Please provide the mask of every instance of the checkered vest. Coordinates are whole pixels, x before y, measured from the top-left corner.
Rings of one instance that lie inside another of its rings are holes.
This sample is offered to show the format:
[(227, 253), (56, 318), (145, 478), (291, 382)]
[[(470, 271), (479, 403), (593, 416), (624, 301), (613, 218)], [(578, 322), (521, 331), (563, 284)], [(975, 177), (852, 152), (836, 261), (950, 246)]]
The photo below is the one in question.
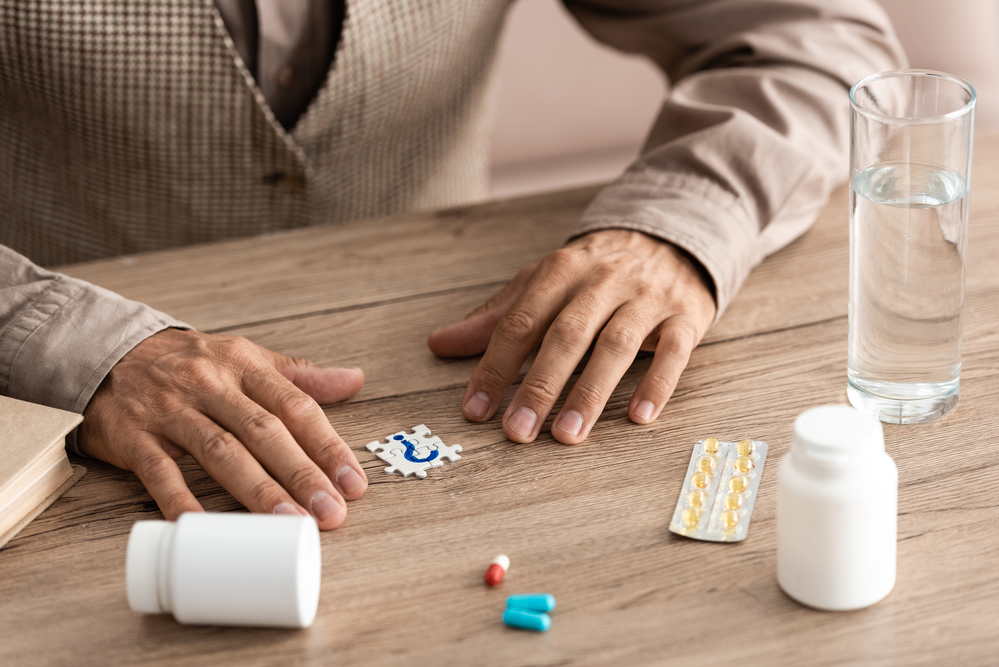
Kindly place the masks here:
[(350, 2), (333, 68), (318, 95), (290, 133), (276, 123), (252, 77), (240, 61), (212, 0), (0, 0), (0, 241), (43, 265), (62, 264), (417, 209), (438, 208), (482, 197), (486, 192), (488, 140), (492, 103), (491, 66), (507, 0), (359, 0)]

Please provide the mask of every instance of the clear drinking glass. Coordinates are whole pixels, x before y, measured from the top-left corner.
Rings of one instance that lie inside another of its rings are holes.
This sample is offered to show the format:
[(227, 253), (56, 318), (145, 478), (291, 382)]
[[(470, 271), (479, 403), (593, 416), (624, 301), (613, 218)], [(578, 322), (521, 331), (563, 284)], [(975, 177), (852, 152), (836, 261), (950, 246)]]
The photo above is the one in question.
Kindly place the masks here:
[(848, 394), (851, 404), (887, 423), (907, 424), (927, 422), (940, 417), (955, 407), (959, 393), (968, 218), (976, 92), (968, 82), (939, 72), (897, 69), (864, 78), (851, 89), (850, 285), (849, 294)]

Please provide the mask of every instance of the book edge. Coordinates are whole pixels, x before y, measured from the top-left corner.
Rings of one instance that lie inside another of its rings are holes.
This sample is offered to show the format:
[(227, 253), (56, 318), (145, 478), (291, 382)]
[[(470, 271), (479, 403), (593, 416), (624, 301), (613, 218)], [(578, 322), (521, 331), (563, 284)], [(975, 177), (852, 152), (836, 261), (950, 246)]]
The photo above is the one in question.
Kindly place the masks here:
[(29, 512), (16, 524), (0, 536), (0, 550), (32, 521), (49, 507), (81, 478), (86, 474), (87, 470), (84, 466), (72, 464), (73, 475)]
[(44, 457), (59, 448), (66, 449), (66, 436), (84, 420), (83, 415), (5, 396), (0, 396), (0, 407), (5, 406), (22, 413), (34, 414), (39, 416), (45, 415), (52, 420), (50, 435), (51, 440), (46, 445), (37, 448), (37, 452), (20, 470), (10, 477), (0, 480), (0, 494), (6, 491), (25, 471), (30, 469), (34, 466)]

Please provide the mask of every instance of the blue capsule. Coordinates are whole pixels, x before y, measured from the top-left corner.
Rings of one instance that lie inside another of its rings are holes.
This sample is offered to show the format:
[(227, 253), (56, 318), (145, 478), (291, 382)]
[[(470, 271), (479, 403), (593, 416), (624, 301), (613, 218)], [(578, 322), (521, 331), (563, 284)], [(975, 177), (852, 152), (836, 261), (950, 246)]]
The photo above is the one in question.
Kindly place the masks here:
[(545, 632), (551, 627), (551, 620), (547, 613), (540, 613), (515, 609), (507, 609), (503, 615), (503, 621), (506, 625), (517, 628)]
[(556, 605), (556, 599), (550, 594), (531, 594), (527, 595), (512, 595), (507, 598), (507, 609), (540, 612), (550, 612), (554, 610)]

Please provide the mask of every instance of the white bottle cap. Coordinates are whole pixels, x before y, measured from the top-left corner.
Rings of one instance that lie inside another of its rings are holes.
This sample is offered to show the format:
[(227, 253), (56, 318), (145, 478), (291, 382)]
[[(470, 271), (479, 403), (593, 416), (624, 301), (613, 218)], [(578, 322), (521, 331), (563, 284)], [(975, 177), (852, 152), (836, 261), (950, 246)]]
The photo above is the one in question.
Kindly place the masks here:
[(817, 464), (825, 466), (839, 466), (856, 457), (868, 456), (885, 451), (883, 429), (880, 421), (850, 406), (836, 405), (827, 405), (813, 408), (801, 413), (794, 422), (792, 448), (795, 458), (807, 464)]
[(169, 556), (167, 552), (175, 525), (166, 521), (139, 521), (133, 525), (128, 542), (126, 561), (126, 581), (128, 602), (132, 610), (143, 613), (160, 614), (170, 611), (169, 601), (162, 599), (166, 588), (160, 580), (161, 576), (160, 562)]

